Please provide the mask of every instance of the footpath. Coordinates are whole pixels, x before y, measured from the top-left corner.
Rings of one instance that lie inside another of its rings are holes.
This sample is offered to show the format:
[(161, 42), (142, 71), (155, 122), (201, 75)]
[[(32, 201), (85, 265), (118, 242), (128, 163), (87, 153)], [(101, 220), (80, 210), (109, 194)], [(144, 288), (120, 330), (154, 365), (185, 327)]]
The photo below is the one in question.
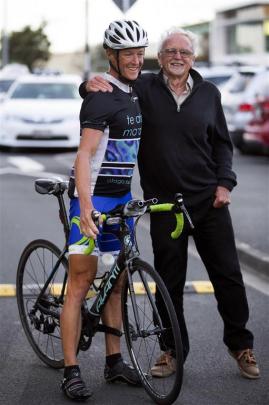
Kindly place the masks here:
[(261, 273), (269, 278), (269, 161), (268, 157), (256, 156), (245, 156), (238, 154), (235, 150), (234, 163), (233, 168), (237, 174), (238, 185), (234, 189), (232, 193), (232, 202), (230, 206), (230, 210), (233, 222), (237, 248), (240, 262), (259, 274)]

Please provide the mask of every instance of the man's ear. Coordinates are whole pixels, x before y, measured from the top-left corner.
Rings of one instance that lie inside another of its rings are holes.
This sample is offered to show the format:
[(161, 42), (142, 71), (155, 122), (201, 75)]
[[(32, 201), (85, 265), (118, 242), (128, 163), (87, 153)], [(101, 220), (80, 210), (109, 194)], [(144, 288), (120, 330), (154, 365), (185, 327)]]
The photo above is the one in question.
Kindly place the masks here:
[(161, 68), (162, 68), (162, 64), (160, 58), (161, 54), (159, 51), (157, 55), (157, 60), (160, 67)]

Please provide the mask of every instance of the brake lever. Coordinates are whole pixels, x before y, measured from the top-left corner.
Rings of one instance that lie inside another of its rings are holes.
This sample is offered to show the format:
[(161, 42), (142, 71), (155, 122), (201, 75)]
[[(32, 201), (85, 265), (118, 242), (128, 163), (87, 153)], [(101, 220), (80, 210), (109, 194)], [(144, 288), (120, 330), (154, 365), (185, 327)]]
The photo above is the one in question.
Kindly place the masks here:
[(100, 212), (96, 210), (92, 210), (91, 215), (91, 217), (94, 223), (98, 228), (100, 224), (99, 223), (99, 219), (101, 215), (101, 213)]
[(194, 229), (194, 226), (190, 216), (185, 206), (183, 201), (183, 197), (181, 193), (177, 193), (175, 197), (176, 202), (176, 206), (183, 212), (188, 221), (191, 228), (192, 229)]

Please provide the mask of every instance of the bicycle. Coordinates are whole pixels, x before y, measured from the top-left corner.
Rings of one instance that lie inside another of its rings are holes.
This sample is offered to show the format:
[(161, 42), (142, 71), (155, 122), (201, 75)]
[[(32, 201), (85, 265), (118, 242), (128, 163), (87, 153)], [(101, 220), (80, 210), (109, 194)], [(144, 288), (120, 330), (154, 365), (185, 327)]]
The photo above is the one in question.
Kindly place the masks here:
[[(180, 332), (174, 308), (168, 292), (160, 276), (150, 265), (140, 259), (136, 238), (136, 229), (139, 219), (147, 212), (174, 211), (176, 218), (176, 229), (170, 234), (176, 239), (181, 233), (184, 222), (182, 210), (186, 218), (191, 222), (182, 200), (182, 195), (177, 195), (174, 204), (158, 204), (156, 199), (146, 200), (132, 200), (123, 206), (117, 207), (108, 213), (101, 213), (102, 219), (108, 224), (120, 224), (116, 235), (121, 243), (121, 250), (111, 269), (102, 276), (96, 278), (82, 306), (82, 329), (78, 349), (84, 351), (90, 347), (93, 337), (98, 330), (120, 336), (124, 334), (129, 355), (146, 391), (157, 404), (172, 404), (180, 393), (183, 375), (183, 358)], [(63, 196), (68, 186), (68, 182), (51, 179), (37, 179), (35, 183), (35, 190), (41, 194), (50, 194), (56, 196), (59, 204), (59, 213), (65, 236), (65, 245), (62, 251), (50, 241), (40, 239), (34, 240), (26, 246), (19, 260), (16, 283), (17, 299), (20, 318), (28, 341), (39, 358), (51, 368), (64, 368), (60, 331), (60, 314), (64, 301), (68, 274), (67, 245), (70, 227)], [(122, 310), (123, 332), (104, 325), (100, 323), (100, 316), (108, 298), (119, 277), (124, 272), (122, 292)], [(168, 348), (164, 339), (170, 339), (174, 347), (175, 371), (171, 376), (160, 378), (152, 377), (150, 370), (159, 356)], [(136, 217), (133, 236), (125, 220), (130, 217)], [(144, 294), (139, 295), (135, 287), (138, 283)], [(89, 299), (95, 295), (94, 301), (89, 309)], [(164, 313), (159, 313), (160, 303), (164, 309)]]

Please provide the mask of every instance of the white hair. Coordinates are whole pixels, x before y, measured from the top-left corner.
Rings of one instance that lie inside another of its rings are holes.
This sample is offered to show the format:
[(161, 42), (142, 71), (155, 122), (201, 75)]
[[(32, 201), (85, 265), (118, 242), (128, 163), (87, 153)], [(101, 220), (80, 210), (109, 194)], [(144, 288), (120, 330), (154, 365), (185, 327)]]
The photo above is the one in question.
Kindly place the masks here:
[(171, 36), (175, 34), (180, 34), (185, 36), (190, 40), (195, 57), (197, 55), (198, 45), (198, 36), (192, 32), (188, 30), (180, 29), (182, 28), (172, 27), (163, 33), (160, 39), (158, 46), (158, 54), (163, 48), (164, 43), (171, 37), (169, 36)]

